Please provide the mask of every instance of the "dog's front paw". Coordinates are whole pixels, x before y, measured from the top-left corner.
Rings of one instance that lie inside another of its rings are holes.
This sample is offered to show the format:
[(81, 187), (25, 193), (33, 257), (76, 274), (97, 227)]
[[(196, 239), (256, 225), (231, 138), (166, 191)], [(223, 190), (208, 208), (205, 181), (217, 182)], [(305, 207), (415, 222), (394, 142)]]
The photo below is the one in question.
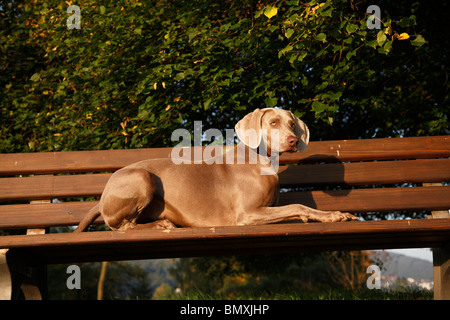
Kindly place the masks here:
[(336, 211), (331, 213), (333, 217), (333, 222), (354, 221), (358, 220), (358, 217), (346, 212), (345, 212)]
[(309, 220), (321, 222), (336, 222), (351, 221), (355, 221), (359, 219), (355, 216), (349, 213), (337, 211), (320, 211), (316, 213), (314, 213), (309, 215)]

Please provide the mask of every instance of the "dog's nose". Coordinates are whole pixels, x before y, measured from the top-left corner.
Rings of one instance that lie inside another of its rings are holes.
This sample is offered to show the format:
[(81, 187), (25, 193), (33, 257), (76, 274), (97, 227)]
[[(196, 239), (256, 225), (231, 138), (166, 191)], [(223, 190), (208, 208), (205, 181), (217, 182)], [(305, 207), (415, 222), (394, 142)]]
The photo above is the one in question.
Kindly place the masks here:
[(296, 136), (291, 135), (287, 137), (287, 142), (290, 147), (296, 146), (298, 142), (298, 140)]

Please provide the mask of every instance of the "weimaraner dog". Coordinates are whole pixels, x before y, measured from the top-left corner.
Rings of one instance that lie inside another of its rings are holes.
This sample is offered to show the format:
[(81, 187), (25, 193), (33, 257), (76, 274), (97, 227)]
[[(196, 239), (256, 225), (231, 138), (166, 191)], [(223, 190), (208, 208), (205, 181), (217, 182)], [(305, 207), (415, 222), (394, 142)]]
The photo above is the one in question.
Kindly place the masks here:
[[(237, 162), (217, 161), (197, 164), (175, 164), (171, 158), (144, 160), (125, 167), (115, 172), (110, 178), (104, 190), (98, 205), (91, 209), (81, 222), (75, 232), (84, 231), (101, 213), (106, 224), (113, 230), (144, 229), (148, 228), (167, 229), (179, 227), (202, 227), (252, 225), (275, 223), (292, 220), (330, 222), (357, 220), (355, 216), (337, 211), (321, 211), (298, 204), (275, 206), (278, 198), (278, 177), (275, 170), (272, 175), (266, 173), (273, 169), (267, 157), (286, 152), (304, 151), (309, 141), (309, 131), (305, 123), (288, 111), (280, 109), (267, 108), (254, 110), (237, 123), (235, 130), (242, 143), (223, 154), (215, 156), (230, 160), (229, 152), (233, 152), (232, 157)], [(266, 150), (262, 155), (258, 154), (259, 161), (250, 161), (252, 156), (257, 154), (259, 150)], [(255, 132), (257, 138), (253, 138), (245, 132)], [(279, 140), (273, 143), (274, 136)]]

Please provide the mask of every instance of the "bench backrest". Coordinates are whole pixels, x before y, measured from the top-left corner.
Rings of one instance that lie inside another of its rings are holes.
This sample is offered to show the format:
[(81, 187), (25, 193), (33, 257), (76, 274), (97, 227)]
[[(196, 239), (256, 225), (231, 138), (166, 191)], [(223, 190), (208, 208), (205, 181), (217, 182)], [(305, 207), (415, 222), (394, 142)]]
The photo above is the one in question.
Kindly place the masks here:
[[(291, 203), (300, 203), (324, 210), (338, 210), (356, 213), (367, 212), (409, 210), (448, 210), (450, 206), (450, 187), (444, 183), (450, 181), (450, 136), (408, 138), (330, 141), (310, 142), (308, 149), (301, 153), (285, 154), (281, 156), (279, 173), (282, 192), (280, 196), (280, 205)], [(169, 158), (172, 148), (150, 149), (63, 152), (43, 153), (0, 154), (0, 220), (0, 229), (37, 228), (77, 225), (87, 211), (95, 204), (112, 172), (124, 166), (141, 160), (153, 158)], [(287, 188), (296, 188), (291, 192), (284, 192)], [(342, 186), (330, 191), (330, 186)], [(100, 217), (95, 223), (103, 223)], [(411, 187), (411, 183), (420, 185)], [(297, 163), (301, 165), (287, 165)]]

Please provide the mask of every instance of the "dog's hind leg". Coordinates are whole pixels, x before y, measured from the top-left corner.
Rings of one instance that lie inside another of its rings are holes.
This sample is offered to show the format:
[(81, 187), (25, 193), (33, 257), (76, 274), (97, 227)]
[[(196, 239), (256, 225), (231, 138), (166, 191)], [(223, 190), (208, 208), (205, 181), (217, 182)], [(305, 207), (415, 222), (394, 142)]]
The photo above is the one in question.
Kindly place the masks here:
[(150, 204), (156, 192), (156, 185), (154, 179), (150, 173), (144, 169), (134, 168), (120, 170), (113, 174), (107, 184), (100, 200), (100, 211), (106, 223), (111, 229), (116, 230), (133, 229), (136, 221), (139, 217)]

